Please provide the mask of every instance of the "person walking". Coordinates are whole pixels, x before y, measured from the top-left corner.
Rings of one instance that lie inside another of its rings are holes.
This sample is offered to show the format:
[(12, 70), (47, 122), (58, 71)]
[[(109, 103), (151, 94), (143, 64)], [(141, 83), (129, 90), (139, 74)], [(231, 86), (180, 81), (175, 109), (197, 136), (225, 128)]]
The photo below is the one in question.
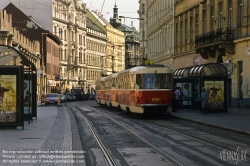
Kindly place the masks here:
[(172, 99), (171, 97), (172, 103), (172, 111), (175, 112), (176, 112), (176, 108), (175, 99), (175, 92), (177, 88), (175, 85), (172, 90)]
[(205, 107), (208, 101), (208, 94), (204, 87), (202, 87), (201, 98), (201, 107), (200, 111), (201, 113), (205, 113), (206, 112)]
[(174, 93), (175, 93), (175, 111), (178, 111), (179, 107), (179, 101), (181, 94), (179, 89), (177, 87)]

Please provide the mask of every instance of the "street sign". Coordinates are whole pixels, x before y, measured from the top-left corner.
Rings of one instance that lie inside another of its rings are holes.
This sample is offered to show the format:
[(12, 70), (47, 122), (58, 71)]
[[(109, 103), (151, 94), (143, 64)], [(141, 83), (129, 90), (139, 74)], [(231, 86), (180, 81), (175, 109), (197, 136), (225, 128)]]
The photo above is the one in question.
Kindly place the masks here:
[(55, 75), (55, 81), (60, 81), (60, 76), (59, 75)]

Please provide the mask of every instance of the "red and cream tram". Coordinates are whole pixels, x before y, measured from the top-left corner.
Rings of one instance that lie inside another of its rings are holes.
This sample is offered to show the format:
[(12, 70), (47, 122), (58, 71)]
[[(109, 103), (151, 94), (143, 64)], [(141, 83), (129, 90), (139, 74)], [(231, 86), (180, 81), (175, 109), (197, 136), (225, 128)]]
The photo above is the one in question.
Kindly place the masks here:
[(151, 65), (147, 66), (139, 66), (119, 72), (107, 77), (103, 78), (105, 81), (105, 101), (106, 105), (116, 107), (112, 104), (117, 102), (117, 106), (122, 110), (129, 113), (133, 113), (142, 114), (146, 113), (163, 114), (171, 111), (171, 107), (172, 103), (171, 100), (172, 92), (171, 88), (172, 84), (171, 73), (171, 69), (168, 68), (162, 65)]
[(100, 79), (96, 80), (96, 100), (97, 104), (102, 105), (100, 106), (105, 105), (104, 95), (105, 91), (105, 85), (104, 87), (105, 83), (105, 78), (107, 77), (101, 77)]
[(105, 105), (109, 107), (117, 108), (118, 107), (117, 94), (118, 90), (118, 86), (117, 81), (118, 73), (115, 73), (110, 75), (105, 78), (105, 90), (104, 95)]

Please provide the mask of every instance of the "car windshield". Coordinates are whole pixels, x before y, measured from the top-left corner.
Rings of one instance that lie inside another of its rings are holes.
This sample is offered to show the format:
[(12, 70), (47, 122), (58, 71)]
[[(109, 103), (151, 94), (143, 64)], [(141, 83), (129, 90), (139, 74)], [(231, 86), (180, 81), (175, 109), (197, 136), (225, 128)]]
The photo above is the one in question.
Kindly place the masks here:
[(47, 94), (46, 97), (57, 97), (57, 94)]

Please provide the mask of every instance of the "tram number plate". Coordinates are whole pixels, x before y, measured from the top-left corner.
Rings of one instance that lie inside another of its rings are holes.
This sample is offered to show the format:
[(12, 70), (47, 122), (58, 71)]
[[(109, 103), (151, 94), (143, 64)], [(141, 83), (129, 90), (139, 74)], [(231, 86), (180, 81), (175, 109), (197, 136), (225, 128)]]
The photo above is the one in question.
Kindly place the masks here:
[(159, 98), (152, 98), (152, 101), (156, 102), (160, 100)]

